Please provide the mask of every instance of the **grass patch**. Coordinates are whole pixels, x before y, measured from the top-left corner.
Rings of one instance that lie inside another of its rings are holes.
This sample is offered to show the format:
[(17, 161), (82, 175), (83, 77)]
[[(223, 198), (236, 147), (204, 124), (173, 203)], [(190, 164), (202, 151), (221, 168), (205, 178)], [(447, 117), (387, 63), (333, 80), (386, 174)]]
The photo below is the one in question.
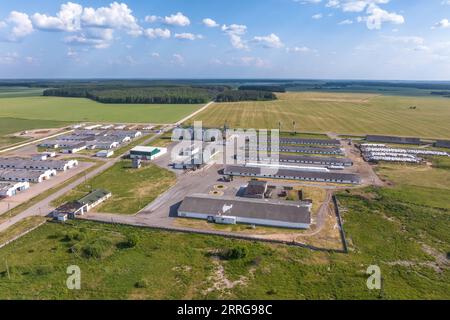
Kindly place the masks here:
[(97, 176), (90, 179), (67, 194), (53, 202), (53, 206), (58, 206), (66, 202), (79, 199), (94, 189), (102, 188), (112, 192), (112, 197), (107, 201), (95, 210), (101, 212), (124, 214), (135, 214), (162, 193), (172, 186), (176, 180), (175, 175), (169, 171), (152, 164), (145, 165), (139, 169), (131, 169), (131, 161), (127, 160), (123, 160), (113, 166)]
[[(8, 246), (0, 250), (0, 261), (7, 259), (11, 270), (11, 279), (6, 278), (5, 264), (0, 263), (0, 299), (181, 299), (380, 299), (449, 299), (449, 271), (438, 274), (430, 268), (394, 266), (381, 262), (390, 259), (417, 258), (421, 261), (428, 261), (429, 257), (422, 255), (419, 247), (410, 241), (403, 242), (408, 234), (392, 238), (398, 231), (395, 224), (382, 228), (384, 221), (375, 220), (375, 224), (365, 218), (373, 217), (364, 212), (348, 213), (346, 218), (349, 231), (358, 250), (347, 255), (311, 251), (306, 249), (246, 241), (232, 240), (220, 237), (155, 231), (124, 226), (101, 224), (84, 221), (72, 221), (67, 224), (48, 223)], [(385, 283), (384, 293), (367, 290), (365, 268), (374, 263), (380, 263)], [(82, 270), (82, 290), (67, 290), (65, 284), (67, 266), (77, 264)], [(130, 233), (139, 234), (139, 242), (132, 248), (121, 246)], [(395, 245), (401, 240), (402, 247), (385, 250), (386, 244)], [(231, 282), (238, 282), (228, 289), (222, 284), (224, 278)], [(237, 251), (225, 260), (221, 257), (223, 253)], [(380, 227), (382, 234), (376, 235)]]
[[(353, 135), (378, 134), (414, 136), (433, 138), (450, 138), (450, 105), (448, 99), (437, 97), (420, 97), (392, 96), (358, 93), (301, 92), (302, 93), (291, 93), (279, 94), (279, 99), (274, 101), (227, 103), (219, 103), (215, 104), (189, 121), (191, 123), (198, 120), (202, 120), (205, 127), (222, 127), (225, 121), (232, 128), (269, 128), (277, 129), (280, 121), (284, 130), (292, 128), (292, 121), (296, 122), (297, 130), (312, 132), (334, 132)], [(410, 106), (417, 106), (416, 110), (411, 110)]]
[(99, 122), (154, 123), (173, 123), (185, 117), (198, 109), (202, 105), (177, 105), (163, 104), (159, 105), (139, 104), (134, 105), (118, 104), (102, 104), (88, 99), (78, 98), (46, 97), (42, 96), (38, 97), (5, 98), (1, 100), (0, 109), (0, 117), (21, 118), (35, 120), (45, 120), (77, 122), (92, 121)]
[(29, 230), (38, 225), (46, 220), (46, 217), (34, 216), (33, 217), (29, 217), (17, 223), (5, 230), (1, 232), (0, 233), (0, 245), (6, 242), (28, 230)]

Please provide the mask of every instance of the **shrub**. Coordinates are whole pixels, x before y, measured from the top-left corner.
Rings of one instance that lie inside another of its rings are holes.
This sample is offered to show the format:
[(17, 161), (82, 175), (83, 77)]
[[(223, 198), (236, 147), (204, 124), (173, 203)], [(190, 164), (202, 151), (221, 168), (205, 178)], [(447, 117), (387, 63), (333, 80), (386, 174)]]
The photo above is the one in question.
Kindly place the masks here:
[(236, 247), (229, 249), (224, 250), (222, 253), (222, 258), (226, 259), (227, 260), (233, 260), (242, 259), (246, 257), (248, 253), (248, 248), (243, 246), (236, 246)]
[(110, 240), (101, 238), (89, 242), (82, 246), (81, 246), (80, 250), (82, 255), (86, 258), (91, 258), (100, 259), (106, 257), (112, 250), (112, 244)]
[(139, 242), (139, 238), (138, 235), (134, 234), (129, 234), (126, 239), (125, 244), (125, 245), (127, 248), (131, 248), (135, 247), (138, 243)]
[(143, 279), (144, 280), (140, 280), (135, 283), (134, 287), (137, 288), (147, 288), (148, 286), (148, 281)]

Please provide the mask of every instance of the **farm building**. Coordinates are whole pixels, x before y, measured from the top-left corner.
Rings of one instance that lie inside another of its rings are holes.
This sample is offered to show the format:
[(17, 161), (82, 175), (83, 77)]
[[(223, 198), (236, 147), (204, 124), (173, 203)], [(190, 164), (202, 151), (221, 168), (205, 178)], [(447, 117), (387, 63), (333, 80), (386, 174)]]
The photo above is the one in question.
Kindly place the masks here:
[(18, 192), (26, 190), (31, 186), (28, 182), (10, 182), (0, 181), (0, 197), (11, 197), (17, 194)]
[(106, 142), (96, 140), (91, 142), (90, 141), (87, 145), (87, 148), (90, 149), (114, 149), (118, 147), (119, 146), (119, 142)]
[(252, 199), (229, 197), (214, 197), (206, 195), (196, 194), (185, 198), (178, 209), (178, 216), (190, 218), (202, 219), (217, 223), (234, 224), (238, 223), (267, 226), (300, 229), (309, 229), (311, 222), (311, 204), (301, 202), (275, 201)]
[(392, 144), (410, 144), (419, 145), (422, 143), (421, 142), (420, 138), (403, 137), (393, 136), (387, 136), (371, 135), (367, 135), (366, 137), (366, 141), (371, 142), (394, 143)]
[(78, 165), (78, 160), (36, 160), (20, 158), (0, 158), (0, 169), (19, 169), (42, 170), (50, 170), (65, 171), (74, 167)]
[(110, 150), (102, 150), (96, 153), (96, 157), (107, 158), (108, 158), (114, 155), (114, 151)]
[(264, 199), (265, 195), (267, 191), (268, 185), (267, 181), (265, 181), (251, 180), (246, 187), (243, 194), (243, 197), (250, 198)]
[(104, 202), (113, 195), (108, 191), (99, 189), (93, 191), (84, 197), (76, 201), (69, 202), (59, 207), (52, 212), (54, 218), (58, 217), (58, 215), (63, 214), (67, 214), (70, 218), (74, 218), (78, 215), (83, 215), (88, 212), (93, 208)]
[(331, 146), (340, 146), (340, 142), (339, 140), (331, 139), (316, 139), (288, 138), (280, 138), (279, 140), (279, 144), (282, 145), (298, 144), (303, 145), (312, 145)]
[(167, 149), (166, 148), (154, 147), (138, 146), (132, 149), (131, 149), (129, 154), (131, 159), (152, 160), (153, 160), (167, 153)]
[(40, 183), (45, 180), (47, 180), (56, 175), (56, 170), (49, 170), (41, 171), (37, 170), (7, 169), (0, 169), (0, 180), (5, 181), (27, 182), (36, 183)]
[(31, 156), (31, 159), (35, 161), (43, 161), (47, 160), (48, 156), (48, 155), (41, 153), (43, 154), (35, 154)]
[(237, 176), (280, 179), (295, 180), (308, 181), (321, 182), (338, 183), (349, 184), (360, 184), (360, 176), (354, 174), (327, 172), (320, 172), (306, 171), (283, 169), (279, 169), (276, 173), (270, 172), (265, 172), (261, 169), (263, 168), (243, 166), (227, 166), (224, 170), (224, 175)]
[[(278, 162), (285, 163), (299, 163), (304, 164), (323, 165), (351, 167), (353, 163), (351, 159), (344, 158), (324, 157), (310, 156), (306, 156), (286, 154), (279, 154)], [(237, 160), (242, 160), (256, 162), (260, 162), (258, 161), (270, 163), (274, 159), (267, 156), (258, 155), (260, 156), (253, 156), (249, 155), (243, 159), (236, 156)]]
[(435, 147), (446, 148), (450, 148), (450, 140), (439, 140), (437, 141), (436, 141), (434, 145)]
[(64, 146), (61, 147), (63, 148), (62, 152), (66, 154), (74, 154), (87, 149), (87, 146), (85, 142), (78, 142), (80, 143), (67, 144)]
[(39, 147), (55, 149), (58, 149), (60, 146), (60, 142), (57, 140), (46, 140), (39, 144)]
[(258, 145), (250, 144), (247, 150), (255, 150), (275, 152), (303, 153), (310, 154), (315, 154), (338, 155), (342, 155), (343, 153), (342, 149), (333, 147), (328, 148), (324, 147), (323, 148), (319, 147), (300, 146), (288, 145), (272, 146), (274, 147)]
[(63, 141), (74, 141), (83, 142), (92, 141), (96, 138), (94, 136), (90, 136), (78, 135), (75, 134), (71, 135), (65, 135), (58, 137), (58, 140)]

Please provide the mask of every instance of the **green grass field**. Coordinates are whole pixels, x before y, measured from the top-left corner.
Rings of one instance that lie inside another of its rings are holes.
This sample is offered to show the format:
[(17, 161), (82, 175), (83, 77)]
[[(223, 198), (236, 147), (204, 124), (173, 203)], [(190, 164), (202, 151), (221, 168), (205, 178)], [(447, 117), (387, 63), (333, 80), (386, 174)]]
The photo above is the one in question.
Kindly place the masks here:
[(296, 130), (310, 132), (334, 132), (342, 134), (383, 134), (426, 137), (433, 138), (450, 138), (450, 99), (437, 97), (410, 97), (349, 93), (301, 92), (303, 93), (288, 93), (279, 95), (279, 100), (262, 102), (221, 103), (212, 106), (191, 120), (202, 120), (205, 127), (223, 127), (225, 120), (230, 127), (241, 128), (278, 128), (278, 122), (282, 122), (282, 130), (292, 130), (292, 121), (296, 121)]
[[(22, 142), (27, 140), (26, 138), (11, 136), (11, 134), (16, 133), (27, 130), (40, 129), (45, 129), (49, 128), (62, 127), (69, 124), (69, 122), (65, 122), (52, 120), (33, 120), (17, 118), (4, 117), (0, 117), (0, 147), (4, 147), (10, 145)], [(2, 100), (0, 100), (0, 110), (2, 107)]]
[(42, 97), (4, 98), (0, 100), (0, 117), (20, 118), (24, 119), (39, 120), (67, 121), (76, 122), (87, 121), (137, 123), (172, 123), (177, 121), (188, 115), (198, 109), (201, 105), (189, 105), (127, 104), (105, 104), (97, 103), (89, 99), (77, 98)]
[(159, 195), (164, 192), (174, 184), (176, 180), (175, 175), (171, 172), (153, 165), (144, 166), (140, 169), (131, 169), (131, 161), (124, 160), (116, 164), (96, 177), (90, 179), (86, 182), (54, 202), (53, 205), (58, 206), (69, 201), (77, 200), (84, 196), (92, 189), (102, 188), (112, 192), (112, 197), (107, 201), (96, 209), (99, 212), (123, 214), (135, 214), (151, 202)]
[(42, 96), (43, 90), (43, 89), (38, 88), (16, 87), (0, 87), (0, 99), (3, 98), (27, 97), (36, 96)]

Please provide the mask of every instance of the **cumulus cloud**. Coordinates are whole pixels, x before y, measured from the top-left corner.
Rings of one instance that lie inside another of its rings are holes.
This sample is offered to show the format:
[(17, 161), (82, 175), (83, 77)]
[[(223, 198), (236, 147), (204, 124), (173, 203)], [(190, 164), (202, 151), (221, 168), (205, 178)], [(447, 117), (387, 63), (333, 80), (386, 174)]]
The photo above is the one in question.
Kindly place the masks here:
[(312, 19), (316, 19), (317, 20), (322, 18), (323, 16), (323, 14), (319, 13), (320, 14), (316, 14), (312, 16)]
[(294, 53), (307, 53), (312, 51), (311, 49), (305, 46), (300, 46), (302, 47), (295, 46), (297, 47), (287, 48), (287, 52)]
[(253, 38), (252, 42), (259, 44), (266, 48), (279, 48), (284, 47), (284, 45), (281, 40), (276, 34), (272, 33), (270, 35), (264, 36), (257, 36)]
[(163, 39), (167, 39), (171, 37), (171, 32), (169, 29), (155, 28), (149, 28), (144, 31), (144, 35), (149, 38), (152, 39), (160, 38)]
[(403, 16), (395, 13), (386, 11), (375, 5), (370, 5), (367, 10), (368, 16), (361, 19), (361, 21), (365, 21), (367, 28), (371, 30), (376, 29), (380, 29), (383, 23), (387, 22), (394, 24), (402, 24), (406, 21)]
[(163, 19), (163, 22), (168, 25), (183, 27), (191, 25), (190, 24), (190, 19), (186, 16), (184, 15), (180, 12), (178, 12), (178, 13), (167, 16)]
[(447, 19), (442, 19), (442, 20), (435, 24), (434, 27), (435, 28), (450, 28), (450, 21)]
[(202, 20), (203, 25), (205, 25), (205, 26), (210, 28), (219, 27), (219, 24), (214, 20), (210, 18), (206, 18)]
[(247, 30), (247, 26), (243, 25), (233, 24), (229, 25), (224, 25), (221, 27), (222, 31), (228, 35), (230, 39), (230, 42), (233, 47), (237, 49), (248, 49), (248, 45), (246, 43), (242, 38), (242, 34), (243, 36), (245, 34)]
[(171, 63), (181, 65), (183, 65), (185, 61), (184, 57), (180, 54), (173, 54), (172, 57)]
[(45, 14), (36, 13), (32, 16), (32, 20), (35, 27), (40, 30), (51, 31), (64, 31), (71, 32), (80, 30), (81, 26), (81, 18), (83, 11), (83, 7), (78, 4), (69, 2), (61, 5), (60, 10), (55, 16), (49, 16)]
[(0, 29), (2, 30), (2, 34), (0, 36), (2, 40), (10, 41), (15, 42), (20, 40), (26, 36), (32, 33), (34, 30), (32, 23), (28, 15), (24, 13), (16, 11), (12, 11), (6, 19), (5, 21), (0, 21)]

